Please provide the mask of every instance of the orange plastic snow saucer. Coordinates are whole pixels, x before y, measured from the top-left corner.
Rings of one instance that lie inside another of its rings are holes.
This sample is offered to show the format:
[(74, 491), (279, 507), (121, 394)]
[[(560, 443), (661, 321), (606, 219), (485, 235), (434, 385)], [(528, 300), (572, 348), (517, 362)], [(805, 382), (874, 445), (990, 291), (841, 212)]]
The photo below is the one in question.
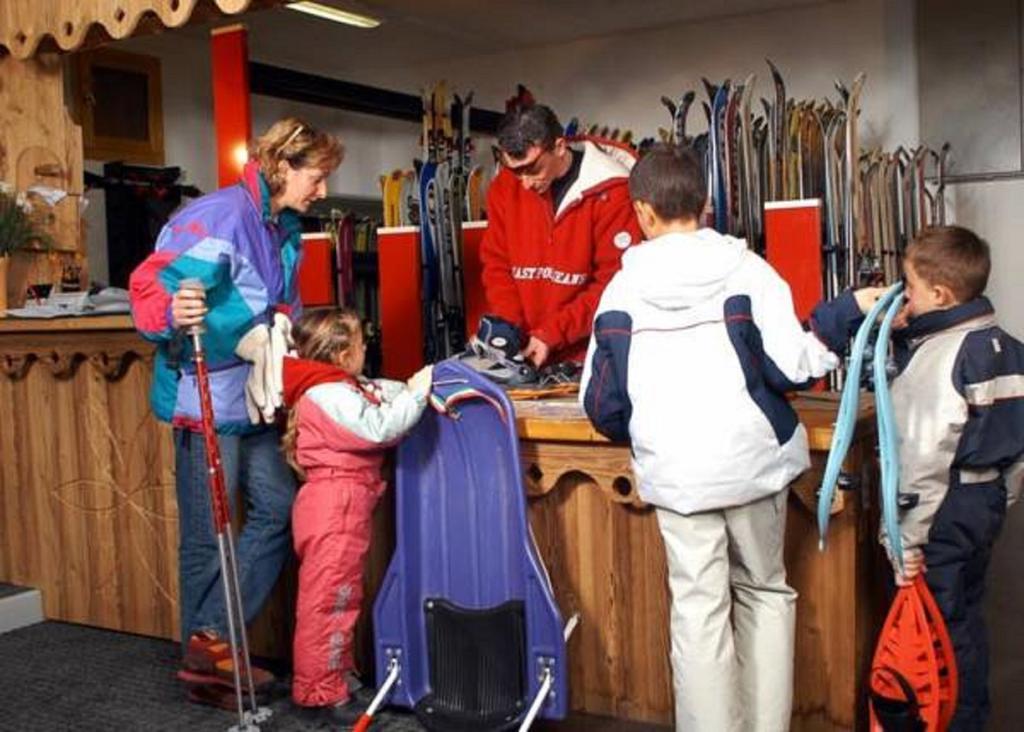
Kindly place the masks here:
[(900, 588), (889, 612), (877, 643), (870, 678), (870, 723), (872, 732), (940, 732), (948, 728), (956, 706), (958, 680), (953, 648), (944, 621), (923, 578), (920, 574), (910, 586)]

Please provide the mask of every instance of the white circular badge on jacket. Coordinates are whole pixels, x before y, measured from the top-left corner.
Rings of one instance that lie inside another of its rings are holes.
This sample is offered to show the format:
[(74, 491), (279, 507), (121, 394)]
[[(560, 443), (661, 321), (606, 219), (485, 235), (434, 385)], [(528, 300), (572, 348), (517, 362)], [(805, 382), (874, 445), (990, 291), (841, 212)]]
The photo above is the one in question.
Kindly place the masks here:
[(631, 234), (627, 231), (623, 230), (615, 234), (613, 238), (613, 242), (616, 247), (623, 250), (629, 247), (632, 242)]

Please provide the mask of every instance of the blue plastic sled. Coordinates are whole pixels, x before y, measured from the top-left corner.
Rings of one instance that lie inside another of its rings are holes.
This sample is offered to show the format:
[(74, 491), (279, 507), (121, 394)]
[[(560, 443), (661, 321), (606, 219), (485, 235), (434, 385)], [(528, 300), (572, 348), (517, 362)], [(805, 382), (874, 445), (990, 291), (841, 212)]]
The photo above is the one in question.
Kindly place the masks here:
[(375, 657), (378, 683), (395, 668), (398, 676), (388, 701), (394, 705), (413, 709), (425, 727), (437, 730), (503, 730), (519, 725), (537, 707), (540, 718), (564, 719), (568, 703), (566, 653), (562, 619), (527, 523), (526, 504), (513, 408), (501, 389), (465, 366), (449, 359), (434, 367), (433, 406), (398, 449), (396, 478), (397, 546), (374, 606)]

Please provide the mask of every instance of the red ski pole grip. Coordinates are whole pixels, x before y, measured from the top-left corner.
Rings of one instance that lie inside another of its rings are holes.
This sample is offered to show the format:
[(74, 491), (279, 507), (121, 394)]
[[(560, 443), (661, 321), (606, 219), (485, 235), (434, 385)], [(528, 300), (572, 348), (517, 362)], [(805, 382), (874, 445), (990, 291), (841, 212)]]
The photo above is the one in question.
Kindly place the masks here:
[(216, 429), (208, 371), (202, 340), (202, 327), (197, 325), (190, 329), (193, 342), (195, 374), (198, 393), (203, 436), (208, 468), (208, 484), (216, 533), (221, 534), (230, 524), (230, 511), (226, 493), (224, 475)]

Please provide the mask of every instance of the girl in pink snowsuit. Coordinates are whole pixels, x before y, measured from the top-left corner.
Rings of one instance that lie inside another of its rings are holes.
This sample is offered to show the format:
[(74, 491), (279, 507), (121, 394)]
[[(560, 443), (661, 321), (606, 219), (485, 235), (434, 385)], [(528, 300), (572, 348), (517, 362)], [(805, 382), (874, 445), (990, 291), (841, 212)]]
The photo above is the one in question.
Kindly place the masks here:
[(426, 405), (430, 387), (430, 366), (421, 370), (407, 383), (362, 378), (365, 349), (360, 320), (352, 310), (309, 312), (295, 324), (293, 335), (298, 358), (286, 358), (283, 369), (284, 399), (291, 412), (284, 441), (287, 458), (305, 480), (292, 509), (293, 544), (300, 563), (293, 660), (294, 670), (292, 697), (299, 706), (323, 708), (320, 712), (336, 723), (352, 723), (357, 715), (354, 703), (350, 703), (346, 678), (353, 670), (353, 632), (362, 602), (363, 567), (371, 536), (371, 513), (385, 486), (380, 473), (385, 450), (416, 424)]

